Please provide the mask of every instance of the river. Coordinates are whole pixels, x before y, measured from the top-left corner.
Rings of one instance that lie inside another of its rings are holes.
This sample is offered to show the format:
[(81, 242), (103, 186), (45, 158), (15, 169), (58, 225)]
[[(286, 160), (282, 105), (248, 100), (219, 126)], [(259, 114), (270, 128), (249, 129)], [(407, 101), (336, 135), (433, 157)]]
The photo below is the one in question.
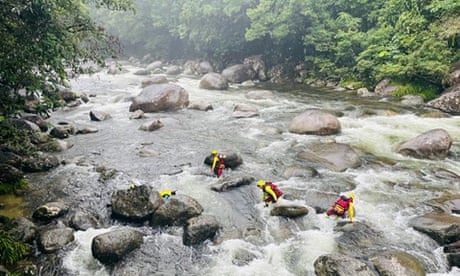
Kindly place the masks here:
[[(255, 184), (220, 193), (209, 189), (218, 180), (207, 175), (209, 168), (202, 163), (212, 149), (233, 151), (242, 156), (244, 163), (237, 170), (255, 178), (275, 182), (286, 194), (286, 200), (305, 206), (305, 197), (313, 190), (339, 193), (346, 187), (356, 194), (356, 221), (366, 222), (399, 245), (401, 250), (408, 252), (422, 261), (429, 275), (458, 275), (460, 271), (455, 268), (450, 271), (440, 246), (431, 239), (408, 226), (409, 220), (432, 210), (424, 203), (445, 193), (459, 193), (459, 181), (436, 177), (436, 170), (447, 170), (460, 176), (460, 117), (440, 118), (423, 118), (416, 115), (419, 110), (400, 106), (397, 102), (361, 98), (349, 91), (341, 92), (297, 86), (230, 87), (226, 92), (199, 89), (199, 78), (175, 77), (169, 79), (187, 90), (191, 102), (204, 102), (212, 104), (213, 109), (208, 112), (186, 109), (175, 112), (149, 113), (145, 120), (130, 120), (129, 99), (141, 91), (140, 82), (147, 77), (133, 74), (138, 68), (126, 64), (129, 73), (110, 75), (103, 72), (81, 76), (71, 81), (73, 91), (90, 95), (90, 101), (75, 108), (64, 108), (53, 113), (49, 121), (53, 123), (68, 121), (80, 126), (90, 126), (98, 129), (98, 133), (72, 136), (66, 140), (74, 146), (58, 155), (66, 163), (51, 172), (29, 176), (34, 196), (39, 197), (37, 204), (62, 198), (74, 207), (95, 213), (106, 227), (76, 232), (74, 245), (59, 254), (62, 261), (56, 269), (62, 275), (314, 275), (313, 261), (320, 255), (334, 252), (337, 248), (336, 239), (339, 234), (333, 230), (337, 222), (317, 213), (310, 207), (310, 214), (300, 219), (290, 220), (269, 216), (269, 211), (260, 203), (260, 193)], [(189, 247), (182, 245), (181, 228), (154, 229), (147, 226), (137, 226), (145, 235), (144, 244), (111, 269), (104, 267), (91, 256), (90, 243), (94, 236), (120, 226), (122, 222), (110, 219), (108, 205), (112, 193), (119, 189), (127, 189), (130, 182), (151, 186), (155, 189), (171, 188), (196, 199), (204, 207), (204, 213), (214, 215), (223, 226), (222, 237), (218, 243), (207, 242), (201, 246)], [(319, 176), (282, 178), (284, 168), (297, 163), (296, 154), (310, 144), (330, 140), (348, 144), (358, 151), (364, 162), (361, 167), (343, 172), (334, 172), (318, 167)], [(398, 144), (433, 128), (442, 128), (448, 131), (454, 141), (448, 158), (441, 161), (420, 160), (402, 156), (394, 151)], [(292, 118), (307, 108), (321, 108), (340, 114), (341, 134), (325, 137), (292, 134), (287, 131)], [(234, 105), (247, 102), (258, 107), (260, 116), (240, 119), (231, 118)], [(261, 100), (246, 99), (246, 92), (256, 89), (270, 89), (274, 94), (274, 98)], [(139, 125), (156, 118), (163, 122), (164, 127), (153, 132), (139, 131)], [(89, 110), (107, 111), (113, 118), (100, 122), (90, 121)], [(106, 179), (100, 179), (100, 170), (113, 173)], [(260, 235), (249, 235), (250, 231), (261, 231)], [(382, 160), (391, 165), (377, 165)], [(149, 154), (143, 158), (140, 152)]]

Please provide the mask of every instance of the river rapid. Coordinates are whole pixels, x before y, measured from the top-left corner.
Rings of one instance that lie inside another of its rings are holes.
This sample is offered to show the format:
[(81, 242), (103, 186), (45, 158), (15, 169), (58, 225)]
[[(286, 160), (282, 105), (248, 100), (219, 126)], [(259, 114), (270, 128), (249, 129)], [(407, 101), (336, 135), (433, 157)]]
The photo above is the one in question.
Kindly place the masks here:
[[(130, 120), (130, 99), (141, 91), (141, 81), (147, 77), (132, 74), (139, 68), (125, 64), (129, 72), (113, 76), (102, 72), (91, 75), (83, 75), (71, 81), (73, 91), (91, 96), (89, 102), (74, 108), (64, 108), (53, 113), (49, 121), (53, 123), (67, 121), (77, 125), (98, 128), (98, 133), (73, 136), (65, 140), (74, 145), (70, 149), (58, 154), (64, 164), (50, 172), (30, 175), (32, 208), (45, 202), (62, 199), (74, 208), (79, 208), (98, 216), (103, 224), (102, 228), (75, 232), (75, 240), (71, 246), (59, 253), (59, 260), (52, 270), (58, 275), (305, 275), (315, 275), (313, 263), (318, 256), (337, 251), (336, 238), (341, 234), (333, 230), (337, 221), (316, 213), (312, 207), (307, 216), (295, 219), (272, 217), (260, 201), (260, 190), (254, 184), (219, 193), (209, 188), (219, 180), (209, 175), (209, 168), (203, 162), (211, 149), (234, 151), (243, 158), (244, 164), (234, 171), (227, 171), (223, 174), (238, 173), (274, 182), (286, 193), (284, 201), (306, 206), (305, 199), (313, 190), (338, 193), (352, 191), (356, 194), (356, 221), (364, 222), (381, 232), (402, 250), (411, 254), (421, 261), (429, 275), (460, 275), (457, 268), (450, 270), (441, 247), (428, 237), (408, 226), (410, 219), (433, 210), (425, 203), (446, 193), (459, 194), (459, 182), (449, 178), (436, 177), (436, 171), (444, 170), (460, 175), (460, 117), (440, 118), (424, 118), (417, 116), (420, 110), (400, 106), (398, 102), (358, 97), (350, 91), (341, 92), (316, 89), (303, 86), (259, 86), (248, 88), (234, 85), (224, 92), (199, 89), (199, 79), (185, 76), (167, 77), (187, 90), (191, 103), (202, 102), (212, 104), (214, 110), (204, 111), (185, 109), (175, 112), (148, 113), (146, 119)], [(217, 242), (191, 247), (182, 245), (182, 229), (173, 227), (158, 229), (143, 225), (136, 225), (137, 229), (145, 234), (144, 244), (112, 268), (105, 267), (92, 257), (90, 246), (92, 237), (126, 224), (110, 218), (110, 196), (115, 190), (128, 188), (130, 182), (150, 186), (157, 190), (168, 188), (193, 197), (203, 206), (205, 214), (214, 215), (223, 227)], [(311, 144), (330, 140), (351, 145), (364, 161), (362, 166), (342, 172), (334, 172), (317, 166), (318, 176), (283, 178), (283, 172), (288, 166), (303, 164), (296, 157), (297, 153)], [(439, 161), (421, 160), (403, 156), (394, 152), (397, 145), (433, 128), (442, 128), (449, 132), (454, 141), (447, 159)], [(301, 135), (289, 133), (288, 128), (291, 119), (308, 108), (321, 108), (338, 114), (342, 129), (341, 134), (330, 136)], [(256, 105), (260, 113), (257, 117), (237, 119), (231, 116), (234, 106), (243, 103)], [(253, 100), (246, 98), (246, 92), (257, 89), (268, 89), (274, 93), (273, 99)], [(139, 131), (140, 124), (159, 119), (165, 127), (152, 132)], [(100, 122), (90, 121), (89, 110), (106, 111), (113, 118)]]

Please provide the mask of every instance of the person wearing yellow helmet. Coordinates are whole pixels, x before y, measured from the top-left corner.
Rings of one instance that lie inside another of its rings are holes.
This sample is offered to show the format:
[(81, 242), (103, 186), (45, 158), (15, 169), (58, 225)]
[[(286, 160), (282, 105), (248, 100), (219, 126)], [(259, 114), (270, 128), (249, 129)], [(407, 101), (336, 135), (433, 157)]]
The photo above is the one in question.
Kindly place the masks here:
[(327, 211), (325, 216), (329, 217), (331, 215), (335, 215), (338, 219), (338, 217), (345, 218), (346, 213), (348, 213), (348, 215), (350, 222), (353, 222), (354, 212), (353, 203), (355, 198), (355, 194), (351, 192), (346, 195), (341, 195)]
[(262, 189), (263, 193), (262, 194), (262, 200), (265, 204), (265, 207), (268, 207), (270, 203), (277, 203), (279, 198), (283, 195), (283, 193), (277, 186), (277, 185), (271, 182), (265, 182), (264, 180), (260, 180), (257, 182), (257, 186)]
[(165, 190), (160, 191), (159, 193), (161, 197), (165, 199), (169, 199), (172, 195), (176, 195), (176, 190), (165, 189)]
[(225, 160), (226, 156), (222, 154), (218, 154), (217, 150), (212, 150), (211, 153), (212, 162), (211, 166), (211, 170), (218, 179), (222, 174), (225, 167)]

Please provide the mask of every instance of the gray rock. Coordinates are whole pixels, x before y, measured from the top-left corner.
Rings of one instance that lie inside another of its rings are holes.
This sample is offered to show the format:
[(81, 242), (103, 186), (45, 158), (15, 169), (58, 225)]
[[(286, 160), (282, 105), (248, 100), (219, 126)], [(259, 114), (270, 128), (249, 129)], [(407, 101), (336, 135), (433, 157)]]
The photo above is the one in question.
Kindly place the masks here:
[(315, 109), (310, 109), (297, 116), (293, 118), (289, 126), (289, 131), (293, 133), (302, 134), (325, 135), (330, 135), (339, 133), (341, 129), (341, 125), (337, 118), (333, 115), (327, 112), (321, 110)]
[(142, 245), (143, 241), (143, 234), (140, 232), (132, 229), (126, 228), (122, 228), (99, 235), (93, 238), (91, 245), (92, 256), (104, 264), (112, 264), (116, 263), (129, 253), (138, 248)]
[(39, 247), (43, 252), (48, 253), (54, 252), (62, 248), (74, 240), (73, 229), (69, 228), (59, 228), (55, 229), (47, 230), (41, 233), (38, 241)]
[(194, 199), (188, 196), (179, 194), (170, 198), (154, 212), (153, 217), (152, 215), (151, 225), (184, 225), (187, 220), (193, 217), (199, 216), (203, 211), (203, 207)]
[(217, 232), (221, 227), (220, 225), (214, 216), (204, 215), (200, 215), (202, 216), (195, 217), (188, 220), (184, 228), (183, 241), (183, 245), (194, 245), (199, 244), (205, 241), (205, 240), (214, 238), (216, 236)]

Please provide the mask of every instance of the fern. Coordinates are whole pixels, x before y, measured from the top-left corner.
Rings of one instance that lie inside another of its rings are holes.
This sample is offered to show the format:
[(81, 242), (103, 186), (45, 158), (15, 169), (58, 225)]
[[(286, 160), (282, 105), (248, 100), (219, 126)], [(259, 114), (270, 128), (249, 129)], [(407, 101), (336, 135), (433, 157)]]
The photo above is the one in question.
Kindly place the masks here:
[(17, 241), (2, 231), (0, 231), (0, 264), (5, 265), (10, 265), (15, 263), (23, 257), (27, 253), (27, 249), (26, 245), (22, 243)]

